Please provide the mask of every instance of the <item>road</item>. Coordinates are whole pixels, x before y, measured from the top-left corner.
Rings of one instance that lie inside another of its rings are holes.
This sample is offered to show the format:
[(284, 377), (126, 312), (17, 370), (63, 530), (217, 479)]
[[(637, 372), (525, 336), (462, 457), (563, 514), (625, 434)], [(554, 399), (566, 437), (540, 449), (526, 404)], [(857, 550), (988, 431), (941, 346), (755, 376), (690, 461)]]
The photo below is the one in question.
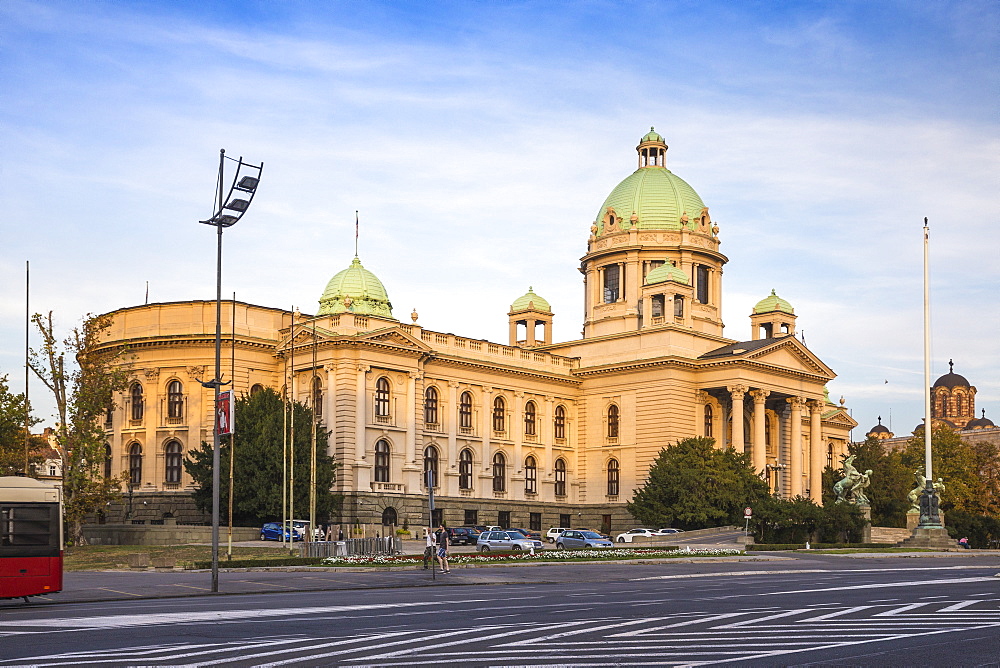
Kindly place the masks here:
[[(247, 579), (246, 593), (160, 598), (130, 592), (129, 600), (0, 606), (0, 666), (129, 665), (270, 665), (410, 666), (444, 664), (479, 666), (722, 665), (997, 665), (1000, 644), (1000, 557), (872, 558), (810, 555), (775, 561), (753, 562), (676, 563), (644, 566), (567, 564), (547, 567), (468, 569), (432, 579), (423, 570), (400, 573), (338, 573), (322, 592), (308, 578), (324, 577), (322, 573), (224, 573), (223, 590)], [(203, 586), (205, 573), (135, 573), (154, 582), (167, 575)], [(260, 593), (264, 583), (272, 585), (270, 593)]]

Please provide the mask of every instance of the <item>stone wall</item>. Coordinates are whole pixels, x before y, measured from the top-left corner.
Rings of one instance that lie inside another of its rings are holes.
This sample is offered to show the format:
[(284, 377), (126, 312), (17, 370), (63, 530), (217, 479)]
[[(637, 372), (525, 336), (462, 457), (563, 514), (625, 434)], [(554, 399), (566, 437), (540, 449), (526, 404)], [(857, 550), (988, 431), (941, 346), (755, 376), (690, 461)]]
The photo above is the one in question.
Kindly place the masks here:
[[(172, 545), (198, 543), (212, 543), (211, 526), (161, 525), (103, 524), (101, 525), (85, 525), (82, 530), (87, 543), (93, 545)], [(233, 541), (246, 541), (259, 539), (260, 527), (233, 527)], [(228, 540), (227, 527), (220, 527), (220, 545), (224, 546)]]

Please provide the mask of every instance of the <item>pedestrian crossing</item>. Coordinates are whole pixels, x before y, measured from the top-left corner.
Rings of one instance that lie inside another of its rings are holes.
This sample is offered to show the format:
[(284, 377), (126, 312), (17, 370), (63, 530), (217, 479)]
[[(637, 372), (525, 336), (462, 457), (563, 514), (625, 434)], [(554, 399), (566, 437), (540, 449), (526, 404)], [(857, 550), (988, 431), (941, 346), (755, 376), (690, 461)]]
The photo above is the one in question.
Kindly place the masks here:
[[(1000, 597), (962, 600), (930, 600), (908, 603), (896, 602), (780, 608), (751, 608), (719, 613), (681, 613), (657, 616), (588, 618), (585, 613), (564, 615), (552, 622), (472, 624), (460, 611), (449, 611), (454, 619), (464, 621), (449, 628), (431, 627), (419, 622), (404, 628), (337, 634), (335, 629), (322, 635), (305, 633), (262, 636), (246, 640), (207, 641), (201, 631), (197, 641), (156, 644), (140, 643), (103, 650), (35, 654), (14, 659), (0, 659), (0, 666), (20, 665), (49, 666), (141, 665), (146, 666), (283, 666), (287, 665), (390, 666), (418, 666), (440, 664), (491, 666), (590, 666), (703, 665), (756, 662), (808, 662), (808, 653), (848, 646), (881, 645), (884, 650), (900, 640), (925, 636), (939, 636), (971, 629), (994, 629), (1000, 639)], [(161, 615), (158, 621), (165, 626), (185, 623)], [(83, 621), (79, 630), (92, 633), (97, 629)], [(249, 619), (228, 623), (252, 623)], [(65, 633), (69, 622), (61, 621)], [(46, 645), (40, 636), (39, 649)]]

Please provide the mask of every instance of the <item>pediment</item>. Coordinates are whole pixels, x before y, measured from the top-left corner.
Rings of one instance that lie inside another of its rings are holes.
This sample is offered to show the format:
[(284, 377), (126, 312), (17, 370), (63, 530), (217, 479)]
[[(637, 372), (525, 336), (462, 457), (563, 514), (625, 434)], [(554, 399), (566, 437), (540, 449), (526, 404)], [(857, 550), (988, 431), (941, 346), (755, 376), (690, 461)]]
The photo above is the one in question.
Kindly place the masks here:
[(858, 422), (856, 422), (844, 408), (839, 407), (829, 412), (824, 414), (823, 417), (824, 422), (840, 425), (850, 429), (854, 428), (858, 426)]
[(743, 355), (744, 359), (750, 359), (761, 363), (825, 376), (832, 379), (837, 375), (814, 354), (794, 337), (788, 337)]
[[(314, 327), (310, 324), (297, 325), (294, 331), (294, 340), (296, 348), (306, 345), (320, 344), (326, 341), (341, 337), (338, 333), (321, 327)], [(286, 333), (276, 346), (276, 350), (280, 352), (290, 348), (292, 341), (292, 332)]]
[(392, 327), (365, 333), (357, 337), (358, 339), (375, 343), (387, 344), (392, 346), (406, 348), (423, 351), (431, 351), (430, 347), (420, 340), (399, 328)]

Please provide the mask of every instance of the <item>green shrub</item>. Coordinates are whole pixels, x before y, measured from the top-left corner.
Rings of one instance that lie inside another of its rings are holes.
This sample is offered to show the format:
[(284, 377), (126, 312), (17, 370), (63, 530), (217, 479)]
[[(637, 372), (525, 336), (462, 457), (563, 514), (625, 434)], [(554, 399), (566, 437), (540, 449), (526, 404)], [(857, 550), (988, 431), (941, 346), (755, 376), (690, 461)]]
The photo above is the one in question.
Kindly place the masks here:
[[(226, 561), (220, 559), (219, 564), (220, 568), (242, 568), (265, 567), (296, 566), (305, 566), (318, 565), (323, 562), (323, 557), (273, 557), (275, 558), (255, 559), (246, 559)], [(212, 567), (212, 561), (194, 561), (194, 569), (208, 569)]]

